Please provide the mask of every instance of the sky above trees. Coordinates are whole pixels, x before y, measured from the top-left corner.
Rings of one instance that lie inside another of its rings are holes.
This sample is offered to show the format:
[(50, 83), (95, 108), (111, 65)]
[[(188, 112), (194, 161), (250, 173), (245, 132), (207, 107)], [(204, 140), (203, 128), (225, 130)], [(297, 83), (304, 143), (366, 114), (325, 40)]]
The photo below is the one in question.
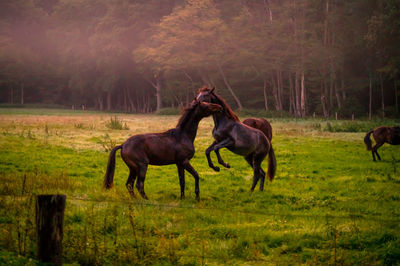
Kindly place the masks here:
[(400, 66), (400, 2), (393, 0), (376, 1), (368, 0), (238, 0), (108, 0), (6, 0), (0, 2), (0, 103), (16, 104), (37, 103), (82, 106), (99, 110), (120, 110), (128, 112), (152, 112), (164, 107), (184, 106), (192, 99), (198, 88), (204, 85), (215, 87), (234, 109), (261, 109), (288, 113), (298, 117), (315, 114), (328, 117), (337, 112), (345, 118), (354, 113), (358, 116), (398, 116), (398, 85)]

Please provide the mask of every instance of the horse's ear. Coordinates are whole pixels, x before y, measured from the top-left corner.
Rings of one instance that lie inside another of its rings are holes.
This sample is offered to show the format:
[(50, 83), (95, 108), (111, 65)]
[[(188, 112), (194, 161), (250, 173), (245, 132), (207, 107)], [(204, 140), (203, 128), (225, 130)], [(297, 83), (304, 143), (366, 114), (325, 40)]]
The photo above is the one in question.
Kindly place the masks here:
[(215, 89), (215, 87), (213, 87), (210, 92), (210, 93), (214, 93), (213, 92)]

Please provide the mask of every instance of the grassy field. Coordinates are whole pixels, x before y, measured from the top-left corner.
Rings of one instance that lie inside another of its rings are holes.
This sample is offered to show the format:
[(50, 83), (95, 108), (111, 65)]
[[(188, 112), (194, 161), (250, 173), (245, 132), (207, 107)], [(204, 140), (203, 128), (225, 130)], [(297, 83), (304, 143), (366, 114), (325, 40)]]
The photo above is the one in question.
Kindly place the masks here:
[[(200, 175), (200, 202), (195, 201), (194, 179), (186, 172), (186, 199), (179, 200), (180, 191), (176, 166), (149, 167), (144, 187), (150, 200), (133, 199), (129, 197), (125, 187), (128, 169), (118, 155), (113, 189), (105, 191), (102, 187), (109, 149), (133, 134), (164, 131), (175, 126), (179, 116), (131, 115), (117, 114), (125, 129), (119, 130), (109, 128), (113, 114), (36, 109), (0, 109), (0, 260), (0, 264), (35, 265), (36, 239), (35, 233), (34, 194), (61, 193), (68, 195), (64, 226), (64, 262), (70, 264), (102, 264), (213, 265), (228, 264), (239, 265), (280, 264), (342, 264), (393, 265), (400, 263), (400, 148), (385, 144), (379, 151), (383, 161), (373, 163), (371, 153), (367, 151), (362, 141), (366, 130), (380, 124), (394, 125), (400, 121), (345, 122), (314, 120), (271, 120), (274, 131), (273, 142), (278, 164), (276, 179), (261, 192), (250, 193), (252, 171), (243, 158), (224, 150), (220, 153), (232, 168), (215, 172), (208, 167), (204, 152), (212, 142), (213, 119), (207, 118), (201, 122), (195, 143), (196, 153), (191, 162)], [(266, 160), (262, 166), (267, 169)]]

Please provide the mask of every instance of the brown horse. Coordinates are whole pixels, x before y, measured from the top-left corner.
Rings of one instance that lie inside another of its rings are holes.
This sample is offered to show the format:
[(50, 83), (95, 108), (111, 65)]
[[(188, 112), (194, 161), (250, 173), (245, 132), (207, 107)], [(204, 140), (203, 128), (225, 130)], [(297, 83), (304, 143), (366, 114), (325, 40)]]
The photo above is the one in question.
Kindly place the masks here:
[(261, 164), (265, 157), (269, 154), (268, 165), (268, 177), (271, 182), (274, 178), (276, 167), (276, 162), (274, 154), (271, 151), (271, 146), (267, 137), (259, 130), (248, 126), (240, 122), (236, 115), (222, 97), (214, 93), (214, 89), (210, 90), (209, 88), (205, 87), (199, 90), (199, 93), (196, 99), (203, 102), (209, 102), (217, 104), (223, 107), (223, 112), (213, 114), (214, 124), (214, 128), (212, 133), (215, 140), (206, 151), (206, 154), (209, 166), (216, 171), (220, 171), (219, 167), (214, 166), (209, 155), (213, 149), (216, 154), (219, 163), (229, 169), (229, 164), (225, 163), (222, 159), (219, 153), (219, 149), (226, 148), (236, 154), (243, 156), (253, 169), (254, 176), (251, 191), (253, 191), (259, 179), (260, 181), (260, 190), (262, 191), (264, 187), (265, 173), (261, 167)]
[[(388, 143), (392, 145), (400, 145), (400, 127), (378, 127), (373, 130), (368, 132), (364, 138), (364, 143), (366, 144), (367, 150), (371, 150), (372, 151), (373, 161), (376, 161), (375, 157), (375, 153), (380, 161), (381, 159), (377, 151), (377, 149), (383, 145), (384, 143)], [(370, 137), (372, 133), (376, 143), (374, 147), (372, 147), (372, 143)]]
[(113, 180), (115, 169), (115, 154), (118, 149), (121, 149), (121, 157), (129, 168), (130, 172), (126, 185), (130, 194), (134, 197), (134, 183), (137, 176), (136, 187), (143, 198), (148, 199), (144, 190), (144, 182), (148, 165), (163, 165), (176, 164), (178, 169), (181, 193), (181, 198), (184, 198), (185, 181), (184, 170), (188, 171), (195, 179), (195, 188), (196, 198), (199, 199), (199, 176), (189, 162), (195, 153), (195, 149), (193, 143), (195, 139), (199, 122), (203, 118), (222, 111), (222, 107), (218, 104), (204, 103), (194, 100), (181, 117), (176, 127), (165, 132), (161, 133), (152, 133), (136, 135), (129, 138), (123, 144), (112, 149), (109, 156), (106, 174), (104, 180), (104, 187), (108, 189), (113, 186)]
[(248, 118), (244, 120), (243, 119), (242, 123), (251, 127), (261, 130), (266, 136), (271, 143), (272, 137), (272, 129), (271, 125), (266, 119), (262, 118)]

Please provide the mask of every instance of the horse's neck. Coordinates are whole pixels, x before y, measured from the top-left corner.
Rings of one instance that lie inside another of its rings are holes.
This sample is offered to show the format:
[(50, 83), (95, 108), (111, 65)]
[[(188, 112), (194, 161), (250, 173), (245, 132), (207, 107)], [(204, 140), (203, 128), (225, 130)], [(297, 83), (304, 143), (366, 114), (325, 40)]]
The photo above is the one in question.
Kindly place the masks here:
[(199, 123), (201, 119), (201, 117), (196, 117), (195, 115), (190, 117), (189, 117), (187, 121), (181, 126), (180, 125), (179, 129), (183, 135), (184, 133), (193, 143), (196, 136)]
[(214, 128), (218, 130), (218, 128), (224, 127), (227, 124), (232, 122), (232, 119), (228, 118), (224, 112), (220, 113), (213, 114), (214, 126)]

